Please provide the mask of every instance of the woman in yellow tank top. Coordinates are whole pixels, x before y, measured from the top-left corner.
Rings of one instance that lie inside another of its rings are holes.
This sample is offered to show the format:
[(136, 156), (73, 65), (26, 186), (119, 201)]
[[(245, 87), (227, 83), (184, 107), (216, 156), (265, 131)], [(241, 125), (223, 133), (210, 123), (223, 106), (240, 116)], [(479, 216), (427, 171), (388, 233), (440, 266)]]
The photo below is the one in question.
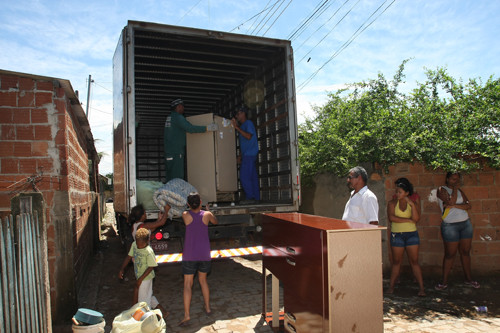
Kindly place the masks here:
[(418, 262), (419, 248), (420, 241), (416, 225), (420, 217), (420, 204), (419, 199), (415, 202), (409, 198), (414, 196), (412, 184), (405, 178), (399, 178), (396, 182), (396, 193), (395, 198), (388, 203), (387, 210), (387, 215), (390, 222), (390, 239), (392, 259), (392, 264), (390, 282), (390, 286), (386, 292), (390, 294), (394, 293), (394, 286), (399, 276), (404, 252), (406, 251), (413, 273), (419, 285), (419, 289), (418, 296), (426, 296), (425, 292), (421, 269)]

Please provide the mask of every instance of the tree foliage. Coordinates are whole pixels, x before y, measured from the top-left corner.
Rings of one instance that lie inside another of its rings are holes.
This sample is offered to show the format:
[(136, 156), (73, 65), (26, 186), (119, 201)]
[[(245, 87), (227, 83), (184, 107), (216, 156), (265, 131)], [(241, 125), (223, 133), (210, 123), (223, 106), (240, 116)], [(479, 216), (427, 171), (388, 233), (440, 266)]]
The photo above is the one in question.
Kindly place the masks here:
[(420, 162), (432, 169), (440, 168), (451, 171), (468, 171), (475, 170), (486, 164), (500, 169), (500, 80), (491, 77), (483, 84), (481, 79), (471, 79), (466, 83), (453, 79), (444, 68), (426, 71), (426, 82), (417, 83), (417, 87), (406, 93), (401, 91), (407, 59), (400, 66), (393, 79), (389, 81), (380, 73), (377, 78), (349, 85), (349, 88), (330, 93), (328, 102), (323, 106), (314, 108), (315, 117), (306, 119), (299, 127), (300, 160), (302, 177), (306, 180), (320, 172), (328, 172), (339, 175), (345, 175), (350, 168), (361, 163), (376, 162), (385, 167), (401, 162)]

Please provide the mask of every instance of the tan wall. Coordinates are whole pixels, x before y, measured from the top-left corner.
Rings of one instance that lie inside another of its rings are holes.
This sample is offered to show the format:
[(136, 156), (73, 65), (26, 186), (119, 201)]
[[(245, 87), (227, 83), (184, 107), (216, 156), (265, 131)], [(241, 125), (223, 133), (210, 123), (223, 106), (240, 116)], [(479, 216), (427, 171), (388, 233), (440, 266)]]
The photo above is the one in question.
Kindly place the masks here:
[[(443, 245), (440, 230), (440, 212), (437, 204), (431, 195), (432, 191), (444, 184), (445, 172), (428, 170), (420, 164), (401, 163), (389, 168), (388, 173), (379, 168), (373, 169), (366, 168), (370, 178), (368, 186), (377, 196), (380, 208), (379, 213), (380, 224), (387, 226), (386, 203), (392, 198), (395, 189), (394, 182), (398, 177), (406, 177), (411, 181), (422, 200), (421, 218), (418, 224), (418, 230), (421, 238), (420, 261), (424, 274), (435, 275), (440, 273), (443, 251)], [(472, 207), (469, 212), (474, 228), (474, 234), (472, 246), (472, 265), (473, 273), (480, 275), (488, 275), (500, 271), (500, 171), (486, 168), (481, 171), (463, 175), (463, 184), (462, 188), (470, 200)], [(301, 212), (337, 218), (341, 218), (349, 194), (345, 178), (339, 178), (332, 175), (323, 174), (316, 176), (313, 186), (303, 186)], [(390, 266), (387, 250), (387, 237), (385, 233), (382, 237), (383, 244), (384, 268), (386, 272)], [(454, 271), (457, 276), (462, 274), (458, 256), (455, 263), (457, 267)]]
[(84, 131), (75, 118), (71, 102), (64, 89), (59, 87), (56, 81), (48, 81), (24, 76), (0, 75), (0, 210), (5, 214), (10, 213), (10, 201), (17, 192), (33, 192), (33, 185), (26, 179), (33, 179), (36, 190), (43, 194), (45, 205), (45, 219), (47, 223), (47, 242), (52, 311), (52, 316), (56, 321), (70, 319), (76, 309), (76, 286), (91, 255), (93, 244), (93, 235), (96, 231), (94, 205), (96, 194), (92, 191), (89, 176), (89, 148), (85, 140)]

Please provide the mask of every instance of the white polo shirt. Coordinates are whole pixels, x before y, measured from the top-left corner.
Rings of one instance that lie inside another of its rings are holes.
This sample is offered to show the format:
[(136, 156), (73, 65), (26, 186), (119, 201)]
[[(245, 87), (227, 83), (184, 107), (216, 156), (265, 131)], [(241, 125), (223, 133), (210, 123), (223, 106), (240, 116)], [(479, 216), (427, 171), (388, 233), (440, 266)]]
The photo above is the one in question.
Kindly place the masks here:
[(351, 193), (351, 197), (346, 204), (342, 219), (343, 220), (363, 223), (367, 224), (371, 221), (379, 221), (378, 217), (379, 207), (377, 198), (373, 192), (369, 190), (367, 186), (364, 186), (361, 190), (354, 194), (354, 189)]

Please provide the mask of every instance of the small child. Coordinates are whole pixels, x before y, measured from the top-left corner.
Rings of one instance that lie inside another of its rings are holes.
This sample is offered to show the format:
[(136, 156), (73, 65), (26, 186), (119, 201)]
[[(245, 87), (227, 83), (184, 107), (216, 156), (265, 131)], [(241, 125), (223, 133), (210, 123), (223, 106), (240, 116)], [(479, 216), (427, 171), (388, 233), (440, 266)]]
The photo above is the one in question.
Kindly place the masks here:
[(161, 306), (155, 296), (153, 296), (153, 280), (155, 276), (154, 268), (158, 266), (153, 250), (149, 245), (149, 230), (143, 228), (139, 228), (135, 236), (136, 240), (133, 242), (129, 252), (123, 263), (119, 273), (119, 279), (123, 279), (124, 274), (124, 270), (133, 258), (134, 260), (134, 269), (137, 280), (134, 290), (134, 304), (140, 302), (145, 302), (153, 309), (158, 308), (162, 313), (164, 318), (168, 317), (168, 312)]
[(129, 223), (132, 227), (132, 234), (133, 240), (135, 240), (137, 229), (144, 228), (153, 231), (158, 228), (165, 224), (168, 216), (168, 213), (171, 208), (168, 204), (164, 207), (164, 212), (159, 212), (158, 219), (154, 222), (145, 222), (147, 217), (146, 212), (142, 204), (132, 207), (132, 209), (128, 219)]

